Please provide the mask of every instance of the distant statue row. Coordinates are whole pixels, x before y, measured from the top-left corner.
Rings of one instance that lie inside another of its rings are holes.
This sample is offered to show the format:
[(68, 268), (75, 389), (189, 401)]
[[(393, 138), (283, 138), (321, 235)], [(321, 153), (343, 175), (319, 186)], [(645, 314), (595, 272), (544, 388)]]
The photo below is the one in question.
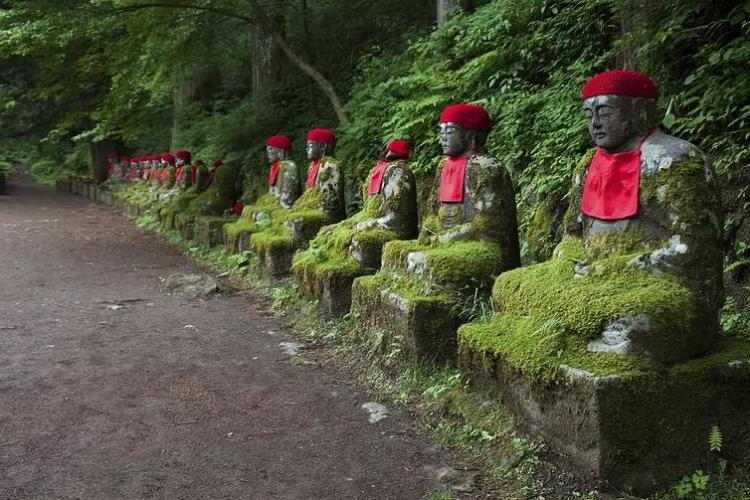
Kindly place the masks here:
[[(444, 155), (419, 228), (415, 182), (407, 164), (408, 143), (394, 140), (386, 147), (363, 187), (364, 208), (346, 220), (342, 174), (334, 155), (336, 139), (331, 130), (315, 129), (307, 135), (307, 156), (310, 162), (302, 193), (299, 168), (290, 160), (291, 142), (282, 134), (267, 139), (266, 149), (269, 162), (268, 193), (251, 205), (234, 207), (240, 218), (222, 222), (223, 239), (233, 251), (250, 250), (259, 256), (265, 270), (273, 276), (293, 271), (304, 294), (320, 300), (325, 315), (337, 316), (353, 310), (366, 322), (405, 338), (414, 355), (435, 358), (455, 355), (457, 339), (462, 348), (479, 354), (521, 345), (520, 339), (538, 335), (540, 341), (528, 348), (588, 355), (625, 355), (668, 365), (706, 351), (715, 341), (723, 298), (720, 193), (710, 165), (696, 146), (660, 131), (656, 114), (657, 90), (650, 78), (641, 72), (617, 70), (595, 75), (582, 90), (583, 111), (597, 149), (587, 153), (576, 168), (563, 239), (550, 261), (520, 269), (519, 246), (514, 189), (507, 169), (484, 150), (493, 123), (481, 106), (466, 104), (447, 106), (440, 116), (440, 142)], [(490, 322), (461, 325), (479, 304), (478, 297), (492, 291), (494, 314)], [(170, 186), (171, 172), (159, 171), (152, 160), (130, 159), (128, 177), (145, 179), (147, 166)], [(183, 152), (175, 154), (178, 190), (196, 183)], [(159, 160), (161, 168), (174, 164), (169, 156)]]

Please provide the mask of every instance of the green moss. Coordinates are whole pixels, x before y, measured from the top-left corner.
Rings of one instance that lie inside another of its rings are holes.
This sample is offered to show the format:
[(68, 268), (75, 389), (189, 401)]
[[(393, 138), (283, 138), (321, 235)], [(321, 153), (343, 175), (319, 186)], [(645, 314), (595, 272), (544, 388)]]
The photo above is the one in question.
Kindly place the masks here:
[(447, 307), (451, 307), (455, 301), (453, 297), (441, 288), (428, 281), (412, 278), (405, 278), (394, 273), (381, 271), (373, 275), (358, 278), (365, 287), (378, 293), (382, 290), (387, 290), (406, 300), (413, 306), (417, 303), (427, 301), (435, 303), (440, 303)]
[(598, 376), (618, 375), (623, 377), (641, 375), (650, 367), (645, 362), (631, 356), (596, 353), (590, 353), (586, 351), (587, 342), (570, 331), (563, 322), (555, 319), (540, 320), (536, 317), (505, 314), (493, 316), (488, 322), (466, 324), (460, 327), (458, 332), (460, 349), (501, 358), (521, 373), (534, 381), (549, 381), (560, 379), (562, 375), (561, 364), (590, 372)]
[(440, 283), (459, 284), (463, 287), (468, 286), (482, 288), (488, 287), (489, 283), (501, 270), (502, 257), (498, 245), (485, 241), (457, 241), (445, 244), (438, 245), (425, 251), (427, 262), (434, 280)]
[(276, 224), (262, 231), (252, 234), (250, 238), (250, 246), (253, 251), (261, 257), (263, 257), (269, 248), (273, 246), (294, 250), (294, 244), (293, 236), (290, 231), (283, 226)]
[(598, 259), (647, 251), (649, 247), (653, 247), (653, 240), (646, 232), (639, 228), (629, 228), (622, 231), (611, 231), (598, 234), (589, 238), (586, 244), (589, 256), (593, 259)]
[(398, 270), (404, 272), (406, 271), (406, 260), (409, 253), (423, 250), (427, 247), (418, 241), (412, 240), (395, 240), (384, 245), (383, 250), (383, 261), (387, 268), (391, 270)]
[(714, 375), (719, 374), (725, 377), (737, 377), (750, 378), (750, 339), (726, 339), (721, 341), (705, 356), (676, 365), (670, 368), (670, 375), (680, 378), (693, 374)]
[[(217, 169), (212, 184), (203, 192), (191, 200), (185, 211), (194, 215), (220, 215), (231, 208), (235, 200), (235, 179), (238, 171), (234, 165), (228, 164)], [(199, 187), (195, 188), (199, 191)]]
[(324, 197), (320, 190), (316, 188), (307, 189), (304, 194), (297, 199), (289, 211), (306, 210), (321, 210), (324, 202)]

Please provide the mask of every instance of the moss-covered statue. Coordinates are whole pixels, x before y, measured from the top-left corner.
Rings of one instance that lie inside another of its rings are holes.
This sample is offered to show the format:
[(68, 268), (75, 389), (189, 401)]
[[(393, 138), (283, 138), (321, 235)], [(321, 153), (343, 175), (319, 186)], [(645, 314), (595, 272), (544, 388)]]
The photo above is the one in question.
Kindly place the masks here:
[(715, 342), (723, 296), (722, 277), (722, 217), (720, 194), (714, 174), (704, 155), (693, 145), (656, 128), (656, 86), (641, 72), (616, 70), (595, 76), (582, 89), (583, 108), (596, 149), (585, 155), (575, 171), (570, 208), (565, 219), (565, 237), (555, 251), (551, 261), (504, 274), (495, 283), (493, 295), (496, 314), (488, 324), (463, 326), (459, 337), (466, 350), (494, 352), (529, 365), (532, 358), (538, 358), (534, 370), (556, 369), (562, 364), (602, 374), (648, 364), (671, 364), (703, 353)]
[(440, 117), (441, 143), (445, 156), (438, 170), (418, 240), (389, 242), (383, 247), (382, 270), (373, 276), (355, 279), (352, 311), (357, 312), (368, 322), (382, 328), (396, 325), (395, 333), (407, 339), (412, 352), (420, 357), (450, 357), (455, 349), (456, 328), (469, 299), (477, 303), (477, 299), (488, 291), (495, 276), (520, 264), (514, 191), (509, 173), (500, 163), (485, 152), (484, 147), (491, 125), (489, 115), (481, 106), (460, 104), (446, 107)]
[(271, 165), (268, 175), (268, 192), (259, 198), (255, 203), (243, 206), (240, 218), (234, 223), (224, 226), (225, 238), (228, 249), (232, 252), (240, 252), (249, 250), (249, 240), (251, 235), (266, 228), (271, 224), (273, 214), (280, 210), (289, 210), (301, 194), (301, 186), (298, 166), (290, 157), (292, 148), (292, 144), (289, 138), (283, 135), (278, 134), (268, 138), (265, 143), (267, 159)]
[[(184, 237), (190, 239), (194, 237), (195, 222), (198, 217), (223, 217), (228, 210), (230, 210), (236, 198), (235, 185), (235, 178), (237, 174), (237, 168), (230, 164), (216, 168), (213, 180), (207, 188), (190, 201), (185, 210), (175, 215), (175, 224), (182, 232)], [(199, 171), (199, 180), (196, 184), (196, 192), (203, 184), (207, 184), (208, 170), (202, 166)]]
[(349, 312), (351, 301), (351, 288), (354, 278), (373, 273), (380, 267), (382, 248), (387, 241), (417, 237), (418, 223), (415, 180), (406, 163), (408, 156), (408, 145), (406, 141), (398, 140), (390, 143), (373, 169), (363, 187), (364, 207), (360, 212), (342, 222), (322, 228), (308, 249), (295, 255), (293, 269), (304, 295), (320, 300), (323, 313), (327, 316), (340, 316)]
[(105, 181), (115, 182), (119, 180), (120, 176), (121, 163), (119, 156), (115, 153), (110, 153), (107, 157), (107, 164), (106, 177)]
[(289, 210), (276, 211), (265, 230), (252, 234), (250, 241), (250, 247), (261, 259), (265, 273), (273, 275), (287, 274), (291, 271), (292, 255), (296, 249), (305, 248), (321, 227), (341, 220), (345, 216), (343, 178), (337, 161), (333, 157), (336, 139), (332, 131), (324, 129), (314, 129), (307, 134), (307, 156), (311, 161), (305, 185), (306, 189), (303, 195), (297, 199)]

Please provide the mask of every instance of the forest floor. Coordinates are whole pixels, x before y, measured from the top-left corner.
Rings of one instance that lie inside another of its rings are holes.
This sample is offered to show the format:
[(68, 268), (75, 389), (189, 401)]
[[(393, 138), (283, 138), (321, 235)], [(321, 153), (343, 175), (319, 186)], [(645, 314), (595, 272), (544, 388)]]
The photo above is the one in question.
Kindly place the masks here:
[(178, 250), (93, 201), (56, 192), (20, 175), (13, 179), (11, 195), (0, 197), (0, 498), (423, 498), (439, 487), (436, 472), (450, 465), (452, 458), (421, 436), (413, 420), (396, 412), (374, 424), (362, 405), (370, 401), (364, 391), (349, 383), (334, 367), (295, 363), (279, 344), (292, 341), (262, 299), (230, 289), (217, 296), (190, 300), (160, 293), (160, 281), (173, 273), (204, 272)]

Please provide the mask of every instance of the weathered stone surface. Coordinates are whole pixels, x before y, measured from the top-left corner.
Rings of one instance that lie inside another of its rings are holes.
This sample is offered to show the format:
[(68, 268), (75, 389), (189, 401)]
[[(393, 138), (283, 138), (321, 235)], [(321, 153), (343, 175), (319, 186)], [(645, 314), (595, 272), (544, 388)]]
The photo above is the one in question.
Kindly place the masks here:
[(204, 216), (202, 217), (196, 217), (194, 224), (194, 240), (199, 244), (208, 248), (212, 248), (224, 244), (224, 225), (236, 221), (236, 217), (232, 216), (218, 216), (214, 217), (210, 216)]
[(191, 298), (204, 297), (212, 294), (218, 292), (218, 285), (214, 278), (206, 274), (197, 274), (173, 273), (162, 283), (160, 288), (162, 293), (172, 295), (186, 296)]
[(722, 456), (731, 460), (746, 460), (750, 442), (746, 424), (750, 405), (750, 341), (725, 342), (703, 358), (675, 365), (667, 370), (645, 369), (639, 373), (619, 374), (594, 373), (573, 366), (561, 365), (554, 380), (539, 380), (525, 368), (511, 361), (507, 357), (486, 352), (481, 353), (460, 339), (459, 362), (461, 368), (470, 372), (477, 383), (495, 391), (519, 418), (519, 423), (527, 434), (542, 441), (581, 473), (599, 479), (605, 486), (646, 496), (657, 489), (671, 486), (682, 477), (697, 469), (711, 469), (707, 438), (712, 427), (719, 426), (724, 438)]
[(352, 309), (364, 324), (381, 332), (393, 341), (402, 338), (408, 354), (423, 362), (441, 364), (452, 361), (455, 355), (456, 343), (455, 333), (459, 323), (453, 299), (444, 293), (429, 295), (429, 291), (411, 290), (400, 288), (382, 272), (371, 276), (365, 276), (355, 279), (352, 286)]

